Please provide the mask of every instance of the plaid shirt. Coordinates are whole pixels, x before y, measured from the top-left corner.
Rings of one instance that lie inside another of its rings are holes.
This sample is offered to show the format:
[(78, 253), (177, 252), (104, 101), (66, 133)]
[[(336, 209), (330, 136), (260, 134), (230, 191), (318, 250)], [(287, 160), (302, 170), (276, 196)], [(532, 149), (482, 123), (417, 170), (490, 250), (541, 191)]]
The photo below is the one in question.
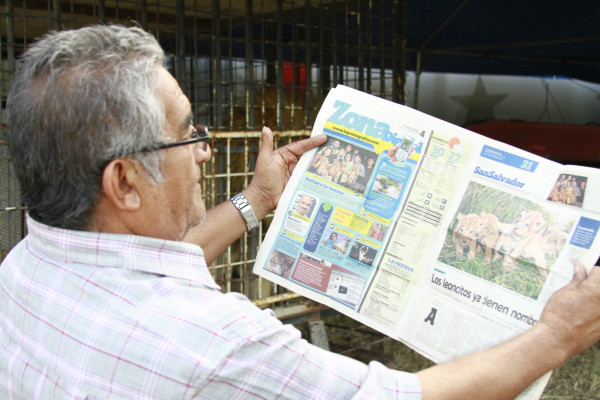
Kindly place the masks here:
[(2, 399), (59, 399), (68, 398), (91, 399), (292, 399), (382, 399), (387, 398), (420, 399), (420, 386), (416, 375), (390, 370), (375, 361), (367, 365), (346, 357), (325, 351), (306, 342), (292, 326), (284, 325), (267, 310), (261, 310), (240, 294), (221, 292), (208, 271), (201, 248), (194, 245), (135, 236), (63, 230), (46, 226), (28, 218), (28, 236), (12, 250), (0, 267), (0, 391)]

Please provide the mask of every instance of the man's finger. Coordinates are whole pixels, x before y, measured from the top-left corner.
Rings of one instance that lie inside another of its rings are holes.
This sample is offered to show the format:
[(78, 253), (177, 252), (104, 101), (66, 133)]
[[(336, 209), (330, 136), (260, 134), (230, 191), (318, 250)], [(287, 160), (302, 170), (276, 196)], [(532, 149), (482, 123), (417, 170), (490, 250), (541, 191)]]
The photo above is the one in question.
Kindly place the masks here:
[(587, 276), (586, 270), (585, 270), (584, 266), (580, 263), (574, 263), (574, 270), (573, 281), (579, 283), (583, 281)]
[(294, 155), (294, 156), (299, 157), (304, 153), (313, 149), (321, 145), (326, 142), (328, 137), (324, 134), (320, 134), (312, 137), (291, 143), (279, 149), (280, 150), (288, 151)]
[[(261, 144), (259, 148), (259, 156), (266, 157), (272, 156), (273, 148), (273, 134), (270, 128), (264, 126), (262, 130), (261, 140)], [(266, 159), (269, 160), (269, 158)]]

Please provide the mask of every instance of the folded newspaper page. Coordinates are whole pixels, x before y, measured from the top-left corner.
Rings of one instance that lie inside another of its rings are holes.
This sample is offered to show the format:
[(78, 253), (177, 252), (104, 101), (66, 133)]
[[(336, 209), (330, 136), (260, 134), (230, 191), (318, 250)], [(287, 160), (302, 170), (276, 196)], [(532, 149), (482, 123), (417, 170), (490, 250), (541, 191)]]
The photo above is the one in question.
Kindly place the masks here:
[[(437, 363), (491, 346), (514, 336), (536, 323), (549, 296), (571, 280), (574, 262), (580, 262), (589, 270), (600, 256), (600, 169), (577, 166), (566, 166), (491, 139), (401, 105), (341, 85), (330, 91), (317, 117), (312, 134), (327, 134), (328, 142), (302, 157), (281, 199), (254, 266), (255, 273), (293, 291), (324, 304), (402, 342)], [(520, 398), (536, 399), (541, 396), (549, 374), (525, 391)]]

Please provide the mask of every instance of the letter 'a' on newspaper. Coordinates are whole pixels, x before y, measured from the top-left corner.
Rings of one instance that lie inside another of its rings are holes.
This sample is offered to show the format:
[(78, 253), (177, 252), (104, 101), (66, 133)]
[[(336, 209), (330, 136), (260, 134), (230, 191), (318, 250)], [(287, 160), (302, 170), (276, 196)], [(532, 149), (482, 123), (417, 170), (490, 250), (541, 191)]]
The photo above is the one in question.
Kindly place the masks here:
[[(326, 305), (404, 343), (435, 362), (441, 362), (509, 339), (536, 323), (549, 296), (571, 280), (575, 261), (590, 270), (600, 255), (600, 169), (560, 164), (497, 141), (493, 140), (412, 109), (341, 85), (327, 95), (311, 134), (326, 134), (329, 141), (301, 158), (283, 194), (256, 260), (253, 272), (288, 289)], [(549, 373), (523, 392), (519, 399), (539, 399), (549, 378)]]

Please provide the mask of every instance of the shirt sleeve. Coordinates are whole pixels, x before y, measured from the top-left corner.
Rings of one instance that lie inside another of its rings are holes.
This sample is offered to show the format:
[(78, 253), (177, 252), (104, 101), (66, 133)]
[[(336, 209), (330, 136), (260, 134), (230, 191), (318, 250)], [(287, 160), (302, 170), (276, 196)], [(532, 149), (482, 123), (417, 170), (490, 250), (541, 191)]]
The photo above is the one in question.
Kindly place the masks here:
[(324, 350), (309, 343), (301, 337), (300, 332), (291, 325), (284, 325), (267, 310), (256, 309), (250, 302), (243, 313), (245, 317), (228, 326), (237, 336), (237, 344), (222, 361), (209, 379), (203, 379), (200, 389), (201, 396), (210, 394), (212, 398), (234, 398), (243, 393), (245, 398), (270, 399), (409, 399), (421, 399), (421, 391), (418, 379), (414, 374), (392, 370), (375, 361), (367, 365), (351, 358)]

